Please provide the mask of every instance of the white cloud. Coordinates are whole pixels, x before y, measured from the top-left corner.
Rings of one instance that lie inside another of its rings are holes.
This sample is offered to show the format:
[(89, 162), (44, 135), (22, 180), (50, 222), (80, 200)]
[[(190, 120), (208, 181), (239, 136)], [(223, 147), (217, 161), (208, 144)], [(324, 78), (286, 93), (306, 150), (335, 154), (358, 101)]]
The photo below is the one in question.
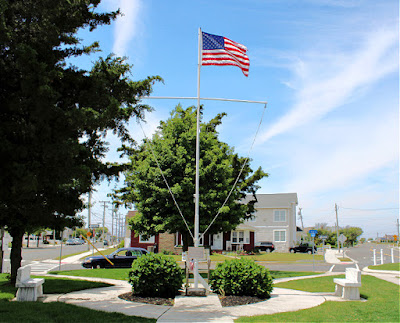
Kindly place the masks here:
[(326, 114), (348, 102), (357, 92), (381, 79), (391, 73), (398, 71), (398, 54), (397, 50), (398, 34), (396, 30), (381, 30), (368, 34), (362, 47), (352, 52), (346, 52), (336, 51), (329, 54), (321, 53), (309, 53), (294, 65), (293, 70), (298, 79), (293, 87), (298, 89), (294, 106), (289, 112), (271, 126), (260, 137), (259, 142), (265, 142), (275, 136), (292, 130), (297, 127), (319, 119)]
[(118, 55), (126, 57), (130, 43), (139, 33), (140, 20), (139, 20), (141, 9), (141, 2), (138, 0), (120, 0), (118, 5), (123, 15), (118, 17), (115, 23), (114, 36), (113, 52)]

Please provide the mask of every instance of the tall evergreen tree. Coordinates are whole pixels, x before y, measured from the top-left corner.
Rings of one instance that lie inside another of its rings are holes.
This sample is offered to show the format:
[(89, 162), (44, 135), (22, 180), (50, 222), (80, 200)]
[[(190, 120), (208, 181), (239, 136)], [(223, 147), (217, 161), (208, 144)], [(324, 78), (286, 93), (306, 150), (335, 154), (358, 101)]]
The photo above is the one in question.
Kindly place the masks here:
[(0, 0), (0, 190), (0, 226), (6, 226), (13, 238), (11, 256), (11, 278), (15, 281), (17, 270), (21, 264), (22, 237), (25, 231), (41, 227), (61, 228), (67, 225), (74, 226), (80, 221), (75, 214), (83, 208), (81, 195), (89, 191), (93, 183), (105, 177), (117, 176), (122, 166), (105, 162), (103, 158), (108, 149), (104, 137), (110, 129), (124, 141), (132, 141), (125, 127), (126, 121), (132, 116), (143, 119), (143, 113), (150, 107), (140, 104), (139, 97), (149, 95), (154, 81), (161, 78), (152, 77), (136, 82), (128, 78), (131, 68), (123, 59), (109, 55), (96, 61), (90, 71), (67, 64), (69, 59), (99, 51), (99, 44), (96, 42), (88, 46), (81, 45), (75, 33), (83, 27), (92, 30), (99, 26), (109, 23), (119, 15), (119, 11), (104, 13), (96, 12), (101, 0)]
[[(196, 109), (192, 107), (185, 109), (178, 105), (167, 121), (161, 123), (155, 135), (150, 140), (146, 140), (137, 148), (131, 149), (130, 163), (126, 172), (126, 186), (118, 192), (122, 201), (128, 204), (134, 202), (139, 214), (130, 222), (132, 229), (136, 232), (147, 236), (165, 232), (173, 233), (178, 232), (183, 234), (185, 250), (192, 241), (189, 232), (193, 232), (194, 219), (195, 167), (196, 127)], [(231, 230), (244, 220), (250, 218), (254, 212), (255, 194), (258, 188), (255, 182), (268, 175), (259, 167), (254, 173), (250, 167), (250, 161), (234, 153), (233, 149), (218, 139), (217, 126), (221, 124), (224, 114), (220, 114), (207, 123), (201, 123), (200, 149), (200, 233), (204, 232), (225, 201), (244, 163), (244, 168), (234, 189), (226, 205), (220, 210), (220, 214), (207, 233), (217, 233)], [(152, 148), (155, 155), (179, 206), (189, 226), (189, 230), (184, 223), (163, 179), (152, 153)], [(254, 199), (246, 204), (244, 200), (246, 194), (253, 194)]]

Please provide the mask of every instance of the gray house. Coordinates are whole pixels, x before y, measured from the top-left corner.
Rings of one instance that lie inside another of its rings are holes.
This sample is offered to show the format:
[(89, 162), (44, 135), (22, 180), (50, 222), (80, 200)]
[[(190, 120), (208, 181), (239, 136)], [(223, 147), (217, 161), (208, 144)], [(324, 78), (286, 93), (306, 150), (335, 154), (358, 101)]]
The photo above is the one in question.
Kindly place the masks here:
[(281, 193), (279, 194), (256, 194), (257, 202), (255, 206), (256, 211), (253, 218), (242, 223), (234, 230), (230, 232), (213, 235), (210, 240), (211, 249), (216, 250), (251, 250), (263, 241), (270, 241), (274, 243), (276, 252), (288, 252), (290, 247), (296, 244), (296, 233), (297, 229), (296, 222), (296, 209), (298, 204), (297, 193)]

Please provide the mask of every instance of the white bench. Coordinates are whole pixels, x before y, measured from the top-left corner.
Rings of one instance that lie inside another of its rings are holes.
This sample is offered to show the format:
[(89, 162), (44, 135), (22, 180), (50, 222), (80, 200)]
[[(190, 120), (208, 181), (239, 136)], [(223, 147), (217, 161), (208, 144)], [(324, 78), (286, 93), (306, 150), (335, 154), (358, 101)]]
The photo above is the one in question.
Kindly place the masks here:
[(345, 279), (341, 279), (335, 278), (334, 283), (336, 284), (335, 289), (335, 295), (343, 298), (349, 300), (359, 300), (360, 298), (359, 287), (361, 287), (361, 271), (355, 268), (346, 268), (346, 275)]
[(43, 294), (42, 284), (45, 282), (43, 278), (30, 278), (31, 269), (29, 265), (18, 268), (17, 274), (16, 283), (15, 286), (18, 288), (16, 296), (17, 301), (37, 301), (37, 298), (42, 296)]

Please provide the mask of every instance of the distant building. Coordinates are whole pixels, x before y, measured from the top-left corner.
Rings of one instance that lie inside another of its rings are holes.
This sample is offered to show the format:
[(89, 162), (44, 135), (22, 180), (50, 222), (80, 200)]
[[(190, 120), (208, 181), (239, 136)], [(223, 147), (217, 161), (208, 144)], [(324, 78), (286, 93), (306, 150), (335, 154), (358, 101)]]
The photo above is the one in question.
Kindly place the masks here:
[[(296, 226), (296, 209), (298, 204), (297, 193), (282, 193), (280, 194), (256, 194), (257, 200), (255, 207), (255, 213), (253, 218), (237, 226), (235, 230), (205, 236), (201, 244), (209, 245), (212, 250), (217, 252), (233, 250), (241, 250), (252, 251), (260, 242), (269, 241), (273, 242), (277, 251), (282, 252), (288, 252), (290, 247), (296, 244), (299, 239), (297, 232), (301, 229)], [(146, 239), (127, 228), (127, 236), (130, 236), (130, 246), (135, 247), (140, 247), (152, 250), (155, 249), (158, 251), (165, 250), (178, 253), (182, 244), (180, 233), (171, 234), (167, 233), (159, 234)], [(136, 215), (137, 211), (128, 211), (127, 219)], [(247, 199), (253, 198), (249, 195)]]

